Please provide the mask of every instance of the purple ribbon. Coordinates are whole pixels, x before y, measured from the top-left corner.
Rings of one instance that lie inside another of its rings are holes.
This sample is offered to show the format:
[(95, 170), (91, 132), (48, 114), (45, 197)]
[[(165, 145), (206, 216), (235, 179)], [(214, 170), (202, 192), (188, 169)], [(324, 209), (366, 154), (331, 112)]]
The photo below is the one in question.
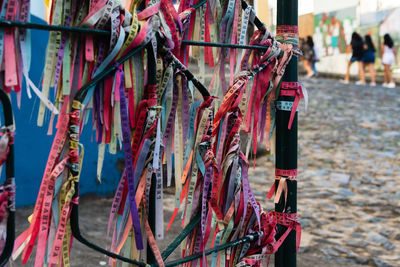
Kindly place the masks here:
[(102, 143), (103, 128), (102, 117), (102, 106), (101, 99), (103, 84), (101, 83), (100, 82), (97, 86), (97, 90), (95, 90), (96, 109), (96, 114), (97, 130), (97, 142), (98, 144)]
[[(260, 230), (261, 228), (259, 207), (256, 201), (253, 193), (249, 184), (248, 177), (248, 167), (247, 163), (243, 160), (244, 155), (241, 151), (240, 153), (241, 158), (240, 160), (242, 164), (241, 163), (242, 171), (242, 175), (243, 191), (245, 199), (244, 198), (245, 208), (246, 210), (247, 202), (247, 197), (250, 202), (254, 210), (257, 217), (257, 220)], [(246, 217), (244, 213), (243, 218)]]
[(225, 215), (231, 205), (232, 202), (234, 197), (234, 193), (236, 176), (238, 161), (236, 157), (233, 161), (232, 166), (229, 177), (228, 188), (228, 192), (226, 196), (226, 200), (224, 208), (224, 213)]
[(202, 199), (202, 204), (201, 225), (202, 235), (204, 239), (206, 229), (207, 209), (207, 199), (210, 186), (211, 182), (212, 172), (212, 166), (209, 166), (206, 170), (206, 172), (204, 178), (203, 190)]
[(259, 131), (260, 139), (260, 143), (263, 143), (264, 137), (265, 134), (263, 132), (265, 128), (266, 120), (267, 111), (268, 105), (268, 101), (264, 101), (264, 102), (261, 109), (259, 110), (260, 118), (261, 118), (260, 123)]
[(172, 128), (174, 124), (173, 122), (174, 122), (177, 105), (178, 99), (178, 88), (175, 82), (174, 81), (173, 92), (173, 99), (172, 104), (171, 111), (168, 118), (164, 134), (162, 144), (163, 142), (164, 146), (167, 146), (167, 141), (169, 138)]
[(183, 137), (183, 143), (185, 143), (189, 128), (189, 117), (190, 113), (189, 98), (188, 94), (187, 81), (185, 77), (185, 76), (182, 75), (182, 118), (183, 134), (182, 139)]
[(131, 147), (131, 134), (129, 124), (128, 112), (127, 107), (124, 89), (124, 73), (119, 67), (117, 74), (121, 76), (121, 81), (119, 90), (120, 96), (120, 104), (121, 122), (122, 130), (123, 144), (125, 156), (125, 161), (126, 173), (128, 184), (129, 199), (131, 214), (134, 230), (136, 244), (137, 250), (143, 250), (143, 244), (139, 216), (135, 199), (135, 182), (133, 168), (133, 163)]
[(135, 191), (136, 191), (139, 181), (141, 175), (145, 166), (144, 166), (150, 147), (152, 143), (152, 141), (148, 139), (146, 139), (143, 143), (142, 148), (139, 154), (135, 168), (134, 172), (135, 182)]
[[(57, 54), (56, 69), (55, 74), (54, 93), (54, 97), (56, 97), (56, 91), (58, 87), (58, 83), (61, 71), (64, 54), (67, 41), (69, 34), (70, 33), (64, 32), (62, 35), (60, 46)], [(75, 14), (76, 6), (76, 0), (74, 0), (72, 5), (72, 9), (70, 14), (68, 16), (65, 21), (64, 26), (68, 26), (70, 25), (72, 20), (73, 14)]]

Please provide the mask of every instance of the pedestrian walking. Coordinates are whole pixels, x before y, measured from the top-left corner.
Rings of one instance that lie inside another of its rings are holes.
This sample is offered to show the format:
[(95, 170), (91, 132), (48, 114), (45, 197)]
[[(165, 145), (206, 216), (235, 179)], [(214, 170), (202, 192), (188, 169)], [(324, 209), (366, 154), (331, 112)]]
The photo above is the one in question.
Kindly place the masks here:
[(365, 35), (364, 49), (364, 53), (363, 58), (364, 67), (368, 67), (370, 73), (371, 79), (370, 87), (371, 86), (376, 86), (375, 79), (375, 71), (374, 67), (375, 59), (375, 52), (376, 50), (371, 37), (370, 35)]
[(305, 69), (307, 72), (307, 77), (309, 78), (313, 76), (315, 74), (312, 68), (312, 64), (315, 59), (314, 44), (313, 40), (311, 36), (307, 36), (307, 38), (303, 45), (302, 49), (304, 58), (303, 59), (303, 65)]
[(345, 78), (343, 82), (347, 84), (348, 82), (349, 84), (350, 74), (350, 66), (351, 66), (353, 62), (357, 62), (358, 64), (360, 80), (356, 82), (356, 84), (361, 85), (365, 85), (365, 79), (363, 65), (363, 61), (362, 63), (364, 52), (364, 43), (361, 36), (357, 33), (353, 31), (351, 41), (352, 52), (352, 56), (349, 61), (347, 67)]
[(384, 82), (383, 87), (394, 88), (395, 84), (391, 73), (390, 66), (394, 63), (398, 64), (398, 58), (397, 60), (396, 50), (394, 46), (394, 42), (389, 34), (385, 34), (384, 37), (384, 42), (381, 46), (381, 60), (384, 67)]

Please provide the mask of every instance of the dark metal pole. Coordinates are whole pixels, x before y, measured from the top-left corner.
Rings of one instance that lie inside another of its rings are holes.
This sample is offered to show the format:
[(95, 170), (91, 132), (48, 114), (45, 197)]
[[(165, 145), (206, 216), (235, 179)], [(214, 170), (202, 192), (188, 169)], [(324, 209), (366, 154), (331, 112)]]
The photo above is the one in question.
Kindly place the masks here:
[[(290, 130), (288, 130), (288, 125), (290, 112), (281, 110), (276, 110), (276, 159), (275, 168), (283, 170), (290, 170), (297, 169), (297, 112)], [(293, 229), (275, 255), (275, 267), (296, 267), (296, 233)], [(280, 25), (298, 25), (298, 0), (277, 0), (277, 28)], [(287, 180), (288, 190), (287, 200), (285, 209), (284, 196), (282, 196), (279, 203), (275, 205), (275, 210), (279, 212), (297, 213), (297, 180)], [(297, 82), (298, 78), (297, 57), (292, 57), (290, 62), (282, 79), (282, 82)], [(286, 96), (279, 96), (277, 101), (294, 101), (294, 97)], [(286, 227), (278, 225), (277, 239), (286, 231)], [(279, 181), (276, 181), (276, 188), (277, 188)]]
[(73, 32), (73, 33), (88, 34), (102, 36), (109, 36), (111, 31), (93, 29), (80, 27), (73, 27), (58, 25), (50, 25), (39, 23), (24, 22), (18, 21), (13, 21), (0, 19), (0, 27), (16, 27), (20, 28), (33, 29), (50, 31)]
[(215, 47), (235, 48), (243, 49), (247, 49), (264, 50), (264, 51), (268, 49), (268, 47), (266, 46), (247, 45), (231, 44), (227, 43), (209, 42), (202, 42), (196, 41), (182, 40), (182, 45), (200, 46)]

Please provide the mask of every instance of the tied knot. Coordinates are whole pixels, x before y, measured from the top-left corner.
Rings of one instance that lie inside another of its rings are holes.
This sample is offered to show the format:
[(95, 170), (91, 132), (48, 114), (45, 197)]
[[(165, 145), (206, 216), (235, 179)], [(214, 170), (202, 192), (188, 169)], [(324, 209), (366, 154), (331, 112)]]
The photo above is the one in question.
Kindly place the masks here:
[(79, 204), (79, 197), (78, 197), (71, 199), (71, 203), (77, 205)]
[(14, 144), (14, 140), (15, 132), (11, 130), (8, 130), (7, 132), (9, 139), (8, 144), (9, 146)]
[(260, 44), (261, 46), (265, 46), (267, 47), (272, 45), (272, 39), (269, 38), (270, 36), (269, 32), (263, 35), (267, 37), (267, 38), (261, 41)]
[(79, 163), (79, 151), (76, 149), (71, 149), (68, 154), (71, 163)]
[(301, 226), (299, 222), (298, 221), (298, 217), (296, 213), (282, 213), (274, 211), (273, 213), (274, 219), (275, 217), (278, 224), (288, 227), (287, 228), (287, 229), (277, 242), (278, 246), (280, 246), (283, 242), (283, 241), (289, 234), (292, 230), (296, 231), (296, 241), (297, 239), (296, 249), (297, 253), (300, 245), (301, 235)]
[(246, 79), (248, 77), (252, 77), (254, 75), (252, 71), (250, 70), (244, 70), (236, 74), (234, 78), (235, 80), (238, 79)]
[(78, 176), (71, 175), (68, 177), (68, 181), (71, 182), (78, 182), (79, 179)]
[(307, 109), (308, 97), (308, 96), (307, 92), (305, 88), (301, 83), (295, 82), (282, 82), (281, 85), (281, 89), (279, 95), (282, 96), (291, 96), (295, 98), (292, 106), (291, 113), (289, 121), (288, 128), (290, 131), (294, 118), (300, 99), (305, 99), (305, 109)]
[(219, 99), (219, 97), (211, 95), (212, 96), (205, 96), (204, 99), (204, 103), (203, 101), (204, 107), (210, 107), (214, 99)]
[(119, 71), (123, 70), (122, 69), (122, 65), (118, 62), (114, 62), (112, 65), (112, 68), (114, 68)]
[(123, 64), (121, 64), (118, 62), (114, 62), (110, 67), (116, 71), (114, 75), (119, 75), (120, 79), (122, 79), (124, 77), (125, 73), (123, 69)]
[[(266, 198), (271, 199), (275, 192), (274, 204), (275, 203), (279, 203), (279, 201), (282, 195), (283, 192), (284, 194), (284, 198), (285, 202), (283, 203), (287, 203), (287, 191), (288, 193), (287, 184), (287, 180), (291, 180), (292, 181), (297, 180), (297, 169), (293, 169), (287, 170), (276, 169), (275, 172), (275, 176), (276, 174), (275, 180), (272, 185), (269, 192), (268, 193)], [(278, 182), (278, 186), (276, 189), (276, 181), (280, 181)]]
[(213, 161), (211, 159), (207, 158), (206, 159), (204, 162), (205, 167), (207, 168), (213, 164)]
[(300, 84), (296, 89), (296, 96), (301, 98), (302, 99), (304, 98), (303, 89), (302, 91), (302, 87)]
[(70, 119), (69, 118), (70, 124), (71, 125), (77, 126), (79, 125), (80, 117), (80, 110), (78, 109), (74, 110), (72, 110), (69, 115)]
[(0, 166), (5, 162), (6, 162), (10, 148), (10, 146), (14, 144), (14, 132), (8, 127), (4, 127), (6, 128), (2, 128), (2, 130), (0, 133), (1, 138), (0, 139)]
[(223, 219), (219, 220), (221, 219), (215, 219), (215, 221), (219, 224), (226, 226), (227, 226), (229, 222), (227, 222)]

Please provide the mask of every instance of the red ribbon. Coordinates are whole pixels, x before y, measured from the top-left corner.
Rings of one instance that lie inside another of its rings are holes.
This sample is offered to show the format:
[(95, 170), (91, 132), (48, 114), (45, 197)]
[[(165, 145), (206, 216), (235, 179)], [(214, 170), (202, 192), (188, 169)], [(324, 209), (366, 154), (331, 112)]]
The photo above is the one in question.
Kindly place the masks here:
[(277, 169), (276, 167), (275, 171), (275, 175), (278, 176), (292, 176), (296, 177), (297, 175), (297, 169), (287, 169), (289, 170)]
[(304, 96), (301, 85), (299, 83), (295, 82), (282, 82), (281, 85), (281, 89), (279, 95), (282, 96), (290, 96), (295, 97), (291, 111), (290, 119), (289, 120), (288, 128), (290, 131), (294, 118), (299, 102), (301, 98), (304, 98)]

